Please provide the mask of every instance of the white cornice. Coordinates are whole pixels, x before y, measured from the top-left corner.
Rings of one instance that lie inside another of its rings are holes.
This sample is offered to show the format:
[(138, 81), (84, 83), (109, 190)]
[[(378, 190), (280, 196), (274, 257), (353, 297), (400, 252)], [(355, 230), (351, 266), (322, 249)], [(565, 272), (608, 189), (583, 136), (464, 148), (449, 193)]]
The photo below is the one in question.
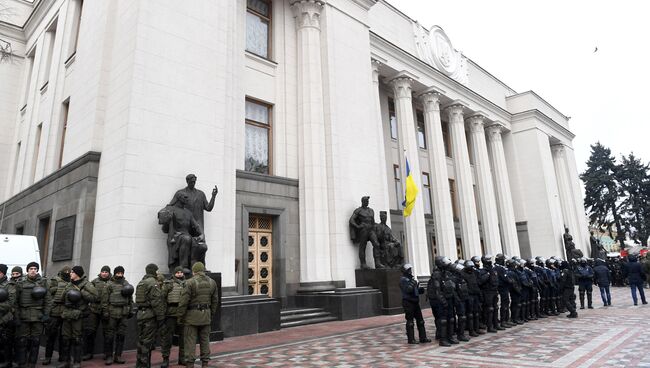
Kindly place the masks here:
[(515, 94), (510, 96), (506, 96), (506, 100), (509, 99), (521, 96), (528, 94), (531, 94), (550, 108), (569, 121), (569, 117), (565, 115), (558, 110), (552, 105), (532, 90), (527, 91)]
[(26, 42), (26, 38), (23, 31), (21, 27), (15, 25), (0, 21), (0, 33), (3, 37), (10, 38), (13, 40), (24, 43)]
[(350, 0), (367, 11), (368, 10), (378, 2), (378, 0)]
[(575, 138), (575, 134), (551, 118), (546, 115), (542, 112), (536, 109), (532, 109), (518, 113), (512, 115), (512, 124), (519, 122), (526, 119), (533, 118), (537, 119), (541, 121), (556, 131), (569, 140), (573, 140)]
[(29, 40), (35, 30), (42, 22), (44, 18), (50, 9), (54, 4), (57, 0), (37, 0), (34, 5), (34, 9), (26, 21), (23, 29), (25, 34), (25, 38)]

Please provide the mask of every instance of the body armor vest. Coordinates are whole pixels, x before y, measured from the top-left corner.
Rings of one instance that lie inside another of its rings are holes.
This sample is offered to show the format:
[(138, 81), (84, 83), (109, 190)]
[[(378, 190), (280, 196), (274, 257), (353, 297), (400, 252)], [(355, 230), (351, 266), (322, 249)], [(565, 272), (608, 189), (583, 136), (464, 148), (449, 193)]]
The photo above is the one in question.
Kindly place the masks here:
[(206, 276), (196, 279), (196, 294), (192, 302), (196, 304), (209, 304), (211, 301), (211, 296), (213, 291), (212, 286), (208, 278)]
[(40, 278), (32, 281), (25, 277), (25, 279), (21, 283), (21, 290), (20, 297), (18, 302), (20, 307), (32, 307), (30, 308), (39, 307), (43, 307), (45, 302), (45, 298), (38, 300), (33, 299), (31, 294), (33, 289), (38, 286), (46, 287), (44, 279)]
[(109, 303), (113, 306), (124, 306), (128, 304), (128, 299), (121, 294), (121, 291), (124, 285), (122, 283), (114, 282), (111, 284), (112, 288), (111, 293), (109, 296)]
[(66, 286), (66, 282), (59, 277), (58, 277), (53, 281), (57, 283), (54, 287), (54, 290), (51, 290), (53, 296), (53, 300), (52, 300), (54, 304), (62, 304), (65, 302), (64, 297), (64, 293)]
[(182, 290), (183, 290), (183, 286), (180, 282), (172, 281), (171, 282), (171, 289), (167, 295), (167, 303), (172, 304), (176, 304), (180, 302), (180, 298)]

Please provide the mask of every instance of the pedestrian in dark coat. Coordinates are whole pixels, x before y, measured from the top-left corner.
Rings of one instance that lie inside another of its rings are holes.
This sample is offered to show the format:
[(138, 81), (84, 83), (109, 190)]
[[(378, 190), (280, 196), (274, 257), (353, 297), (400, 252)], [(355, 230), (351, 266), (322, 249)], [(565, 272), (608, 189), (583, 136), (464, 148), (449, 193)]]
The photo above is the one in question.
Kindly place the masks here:
[(600, 259), (596, 259), (596, 265), (594, 268), (594, 275), (595, 283), (599, 286), (601, 297), (603, 301), (604, 306), (608, 306), (611, 305), (610, 285), (612, 278), (611, 272), (607, 266), (604, 260)]
[(638, 261), (636, 255), (628, 255), (628, 263), (623, 265), (623, 276), (627, 278), (631, 289), (632, 298), (634, 303), (634, 305), (638, 305), (637, 300), (637, 295), (636, 290), (638, 289), (641, 298), (642, 304), (647, 304), (643, 288), (643, 286), (646, 276), (642, 266)]

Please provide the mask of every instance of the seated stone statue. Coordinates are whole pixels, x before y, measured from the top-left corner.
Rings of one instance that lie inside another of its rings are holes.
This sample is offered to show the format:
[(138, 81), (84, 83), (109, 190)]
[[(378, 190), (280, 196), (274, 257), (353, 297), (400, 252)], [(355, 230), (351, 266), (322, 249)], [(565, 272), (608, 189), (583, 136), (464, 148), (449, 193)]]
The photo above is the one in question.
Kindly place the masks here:
[(379, 243), (381, 262), (386, 266), (392, 268), (400, 268), (403, 264), (404, 260), (402, 248), (400, 243), (394, 236), (390, 227), (386, 224), (387, 218), (387, 211), (380, 211), (380, 223), (375, 225), (375, 232), (377, 235), (377, 239)]
[(188, 200), (188, 196), (184, 193), (177, 194), (174, 205), (169, 205), (158, 212), (158, 221), (162, 226), (163, 232), (168, 234), (167, 242), (168, 250), (168, 264), (170, 271), (178, 266), (185, 268), (191, 268), (192, 264), (199, 261), (204, 262), (207, 249), (204, 239), (203, 231), (200, 225), (194, 218), (189, 210), (185, 206)]

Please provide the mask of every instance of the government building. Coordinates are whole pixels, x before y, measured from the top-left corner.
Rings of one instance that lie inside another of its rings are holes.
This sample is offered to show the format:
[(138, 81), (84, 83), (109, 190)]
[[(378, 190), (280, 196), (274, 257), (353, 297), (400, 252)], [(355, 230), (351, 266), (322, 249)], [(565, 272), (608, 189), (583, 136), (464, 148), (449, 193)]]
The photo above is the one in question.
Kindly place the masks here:
[[(0, 16), (0, 39), (10, 42), (13, 56), (0, 65), (0, 195), (3, 233), (37, 235), (44, 271), (51, 276), (64, 264), (80, 264), (95, 274), (104, 265), (124, 265), (127, 279), (137, 283), (150, 261), (167, 271), (167, 235), (162, 232), (156, 215), (185, 184), (186, 174), (194, 173), (207, 197), (218, 186), (214, 209), (204, 213), (207, 269), (221, 273), (224, 296), (245, 300), (247, 295), (276, 300), (283, 308), (295, 306), (301, 294), (358, 290), (354, 270), (360, 267), (356, 247), (350, 239), (349, 218), (363, 196), (368, 196), (378, 222), (380, 210), (389, 212), (389, 222), (417, 276), (429, 276), (435, 255), (466, 259), (483, 253), (528, 256), (564, 256), (562, 235), (568, 227), (577, 247), (588, 253), (588, 233), (568, 117), (533, 91), (516, 91), (458, 51), (440, 26), (426, 28), (384, 0), (227, 0), (157, 1), (7, 0), (11, 12)], [(402, 216), (407, 161), (418, 191), (412, 215)]]

